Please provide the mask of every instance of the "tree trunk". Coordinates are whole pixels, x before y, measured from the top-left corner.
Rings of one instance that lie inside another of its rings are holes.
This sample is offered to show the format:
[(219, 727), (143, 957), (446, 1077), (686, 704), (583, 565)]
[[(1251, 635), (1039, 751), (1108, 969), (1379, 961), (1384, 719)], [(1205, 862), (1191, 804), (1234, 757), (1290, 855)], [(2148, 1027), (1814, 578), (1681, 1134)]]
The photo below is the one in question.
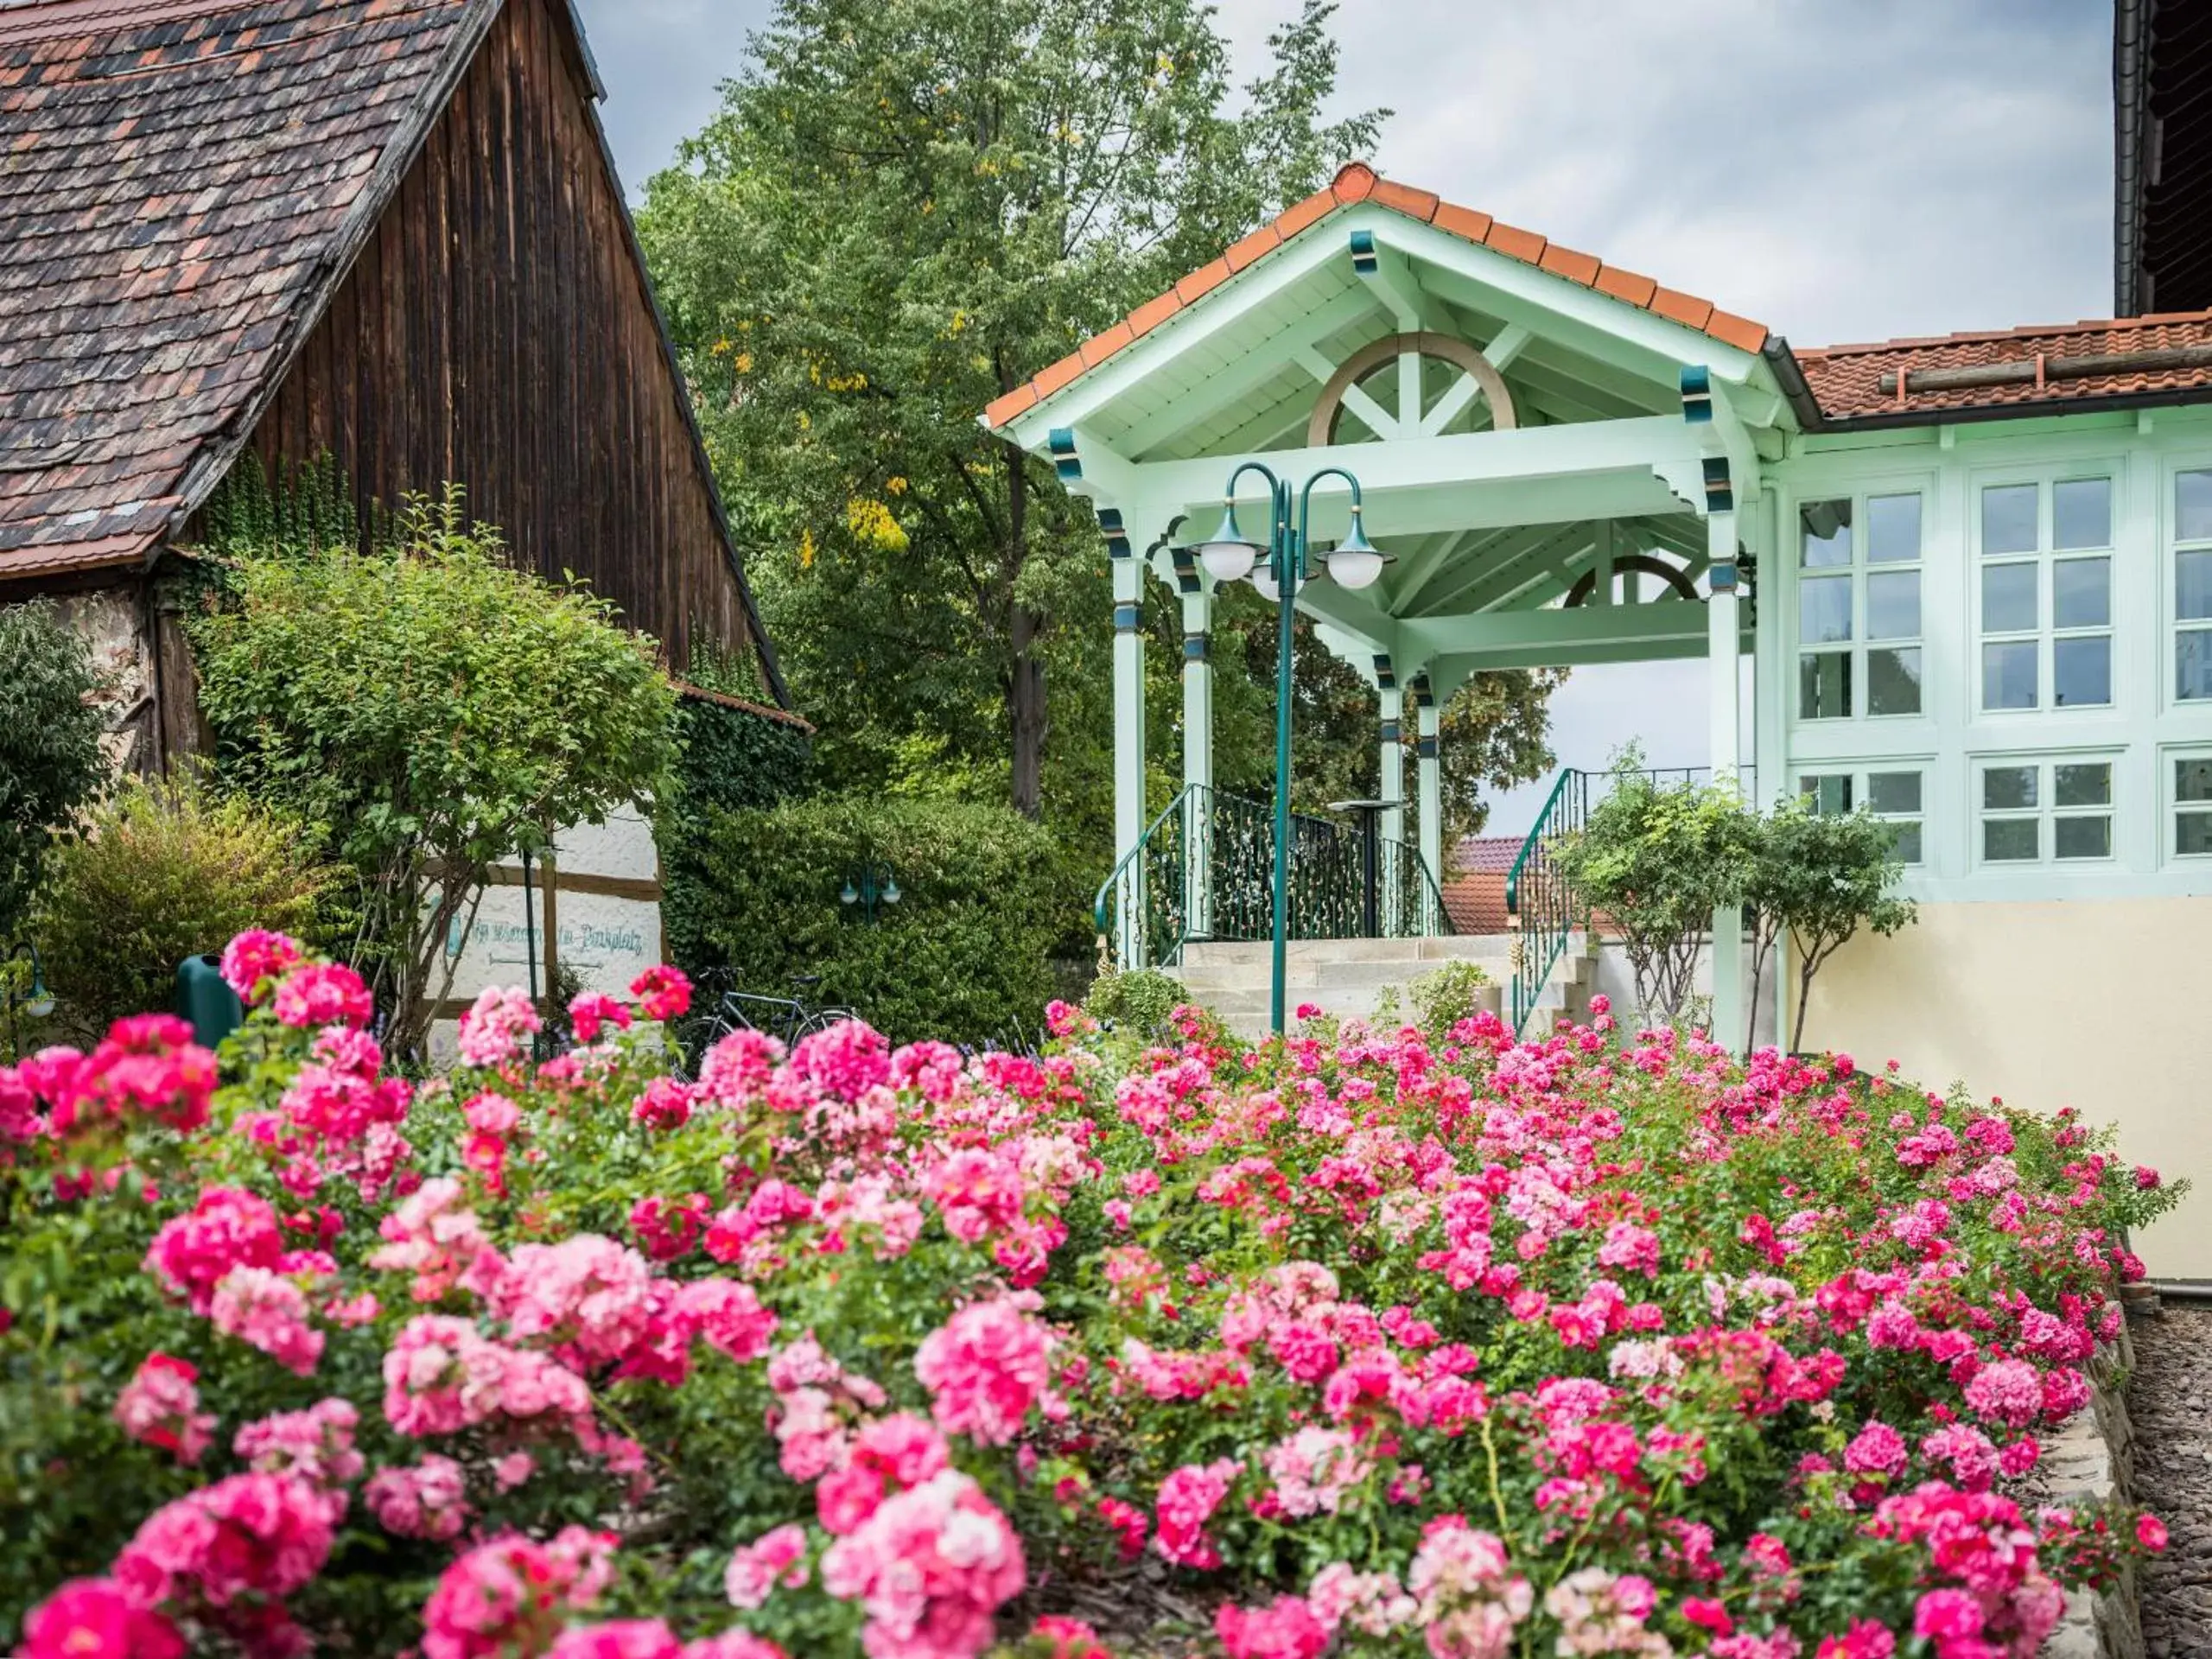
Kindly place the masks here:
[(1041, 766), (1048, 727), (1044, 665), (1034, 652), (1043, 620), (1017, 603), (1011, 619), (1013, 656), (1008, 699), (1013, 741), (1011, 800), (1015, 810), (1033, 819), (1039, 815), (1041, 802)]
[(1008, 473), (1008, 532), (1005, 566), (1010, 658), (1006, 691), (1012, 746), (1011, 804), (1016, 810), (1034, 820), (1040, 813), (1042, 760), (1048, 727), (1044, 665), (1036, 652), (1046, 619), (1022, 603), (1017, 591), (1027, 554), (1027, 523), (1029, 505), (1026, 461), (1020, 450), (1010, 445), (1005, 447)]

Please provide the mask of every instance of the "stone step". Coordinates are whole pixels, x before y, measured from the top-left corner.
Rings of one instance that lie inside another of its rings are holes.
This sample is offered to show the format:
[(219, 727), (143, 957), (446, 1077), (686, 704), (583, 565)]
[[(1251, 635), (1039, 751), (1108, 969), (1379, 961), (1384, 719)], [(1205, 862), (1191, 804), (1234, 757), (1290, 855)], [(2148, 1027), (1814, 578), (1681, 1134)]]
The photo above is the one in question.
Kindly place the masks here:
[[(1294, 963), (1311, 961), (1433, 963), (1455, 959), (1510, 958), (1512, 936), (1500, 934), (1387, 939), (1292, 940), (1286, 946), (1286, 961)], [(1182, 955), (1185, 969), (1224, 967), (1256, 964), (1264, 970), (1272, 958), (1269, 941), (1195, 941), (1185, 945)]]
[[(1408, 940), (1294, 941), (1286, 950), (1286, 995), (1291, 1010), (1307, 1005), (1339, 1018), (1370, 1017), (1385, 987), (1408, 988), (1411, 982), (1449, 960), (1471, 961), (1483, 967), (1503, 996), (1510, 998), (1511, 935)], [(1239, 1037), (1256, 1042), (1268, 1035), (1271, 1001), (1271, 952), (1267, 942), (1211, 942), (1187, 946), (1179, 975), (1192, 1000), (1217, 1012)], [(1554, 967), (1526, 1025), (1531, 1036), (1548, 1033), (1558, 1019), (1586, 1020), (1595, 974), (1595, 957), (1580, 935)]]
[[(1431, 962), (1349, 962), (1286, 964), (1286, 988), (1293, 988), (1404, 987), (1422, 976), (1435, 970), (1440, 964)], [(1186, 968), (1179, 976), (1192, 993), (1228, 994), (1250, 990), (1266, 991), (1273, 985), (1270, 967), (1264, 963), (1253, 966)], [(1486, 972), (1491, 984), (1508, 984), (1512, 975), (1509, 960), (1502, 958), (1472, 960)]]

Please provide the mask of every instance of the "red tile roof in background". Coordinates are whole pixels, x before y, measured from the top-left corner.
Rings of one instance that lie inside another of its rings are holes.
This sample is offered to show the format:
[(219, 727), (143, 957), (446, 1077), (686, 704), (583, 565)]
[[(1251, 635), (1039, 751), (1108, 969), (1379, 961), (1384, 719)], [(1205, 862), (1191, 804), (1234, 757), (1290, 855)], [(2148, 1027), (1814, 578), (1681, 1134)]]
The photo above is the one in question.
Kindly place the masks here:
[(1003, 426), (1154, 328), (1237, 272), (1248, 268), (1295, 236), (1340, 209), (1367, 200), (1624, 302), (1685, 325), (1740, 351), (1757, 353), (1769, 338), (1765, 326), (1719, 309), (1712, 302), (1664, 288), (1649, 277), (1606, 264), (1596, 257), (1550, 243), (1543, 236), (1497, 221), (1487, 213), (1442, 201), (1437, 195), (1382, 179), (1366, 165), (1355, 162), (1342, 168), (1331, 185), (1308, 197), (1116, 325), (988, 405), (984, 422), (993, 428)]
[(0, 11), (0, 579), (131, 563), (143, 556), (178, 511), (194, 462), (232, 433), (308, 324), (305, 302), (333, 273), (341, 230), (389, 146), (404, 138), (479, 0), (54, 1)]
[(1509, 931), (1510, 921), (1505, 904), (1505, 879), (1525, 840), (1519, 836), (1466, 836), (1452, 849), (1450, 870), (1442, 886), (1442, 898), (1456, 932), (1462, 935), (1496, 935)]
[[(2212, 363), (1999, 385), (1935, 390), (1911, 389), (1910, 377), (1915, 371), (1978, 367), (2005, 364), (2034, 365), (2037, 359), (2130, 355), (2212, 346), (2212, 311), (2116, 320), (2102, 320), (1864, 344), (1797, 349), (1794, 354), (1823, 416), (1834, 420), (1936, 415), (1948, 410), (2057, 406), (2113, 397), (2183, 391), (2212, 385)], [(1905, 374), (1905, 393), (1882, 390), (1883, 377)]]

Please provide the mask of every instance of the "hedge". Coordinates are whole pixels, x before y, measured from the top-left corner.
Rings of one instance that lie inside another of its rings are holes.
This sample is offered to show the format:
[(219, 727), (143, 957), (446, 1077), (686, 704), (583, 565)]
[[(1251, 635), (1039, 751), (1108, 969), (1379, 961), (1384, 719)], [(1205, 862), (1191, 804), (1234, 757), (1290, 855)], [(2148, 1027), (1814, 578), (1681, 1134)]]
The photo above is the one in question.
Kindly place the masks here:
[[(810, 800), (744, 812), (709, 811), (699, 819), (684, 886), (682, 927), (670, 917), (671, 952), (688, 971), (766, 995), (788, 995), (794, 975), (820, 975), (807, 1000), (855, 1008), (897, 1042), (931, 1037), (971, 1044), (1014, 1044), (1038, 1031), (1055, 985), (1048, 957), (1058, 936), (1063, 885), (1048, 833), (1009, 809), (969, 804), (845, 798)], [(870, 860), (887, 865), (902, 893), (899, 904), (879, 906), (874, 925), (839, 898), (845, 879)]]
[(804, 793), (811, 780), (811, 742), (806, 728), (746, 707), (737, 700), (684, 687), (677, 711), (680, 753), (676, 789), (656, 823), (656, 838), (663, 868), (663, 925), (670, 959), (695, 972), (715, 959), (703, 935), (703, 855), (713, 815), (767, 807)]

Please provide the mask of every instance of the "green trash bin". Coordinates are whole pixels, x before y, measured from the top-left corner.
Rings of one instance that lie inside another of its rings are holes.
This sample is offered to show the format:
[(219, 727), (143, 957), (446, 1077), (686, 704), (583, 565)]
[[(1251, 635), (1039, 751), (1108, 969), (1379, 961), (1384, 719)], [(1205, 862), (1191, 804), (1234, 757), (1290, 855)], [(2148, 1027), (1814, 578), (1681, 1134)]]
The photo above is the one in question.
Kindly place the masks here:
[(211, 1050), (244, 1022), (245, 1013), (243, 1002), (220, 975), (219, 957), (211, 954), (191, 957), (178, 966), (175, 1013), (193, 1026), (195, 1040)]

